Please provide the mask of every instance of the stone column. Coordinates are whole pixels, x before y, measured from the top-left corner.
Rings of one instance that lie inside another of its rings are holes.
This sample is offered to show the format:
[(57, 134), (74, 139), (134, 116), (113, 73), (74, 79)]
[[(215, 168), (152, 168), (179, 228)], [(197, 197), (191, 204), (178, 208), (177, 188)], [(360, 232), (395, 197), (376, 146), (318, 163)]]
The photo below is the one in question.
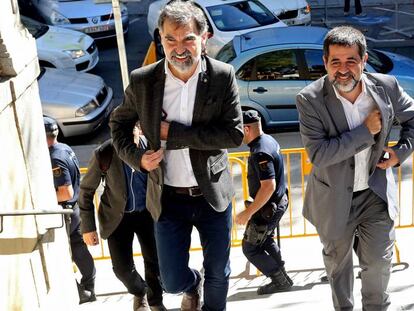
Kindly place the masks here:
[[(0, 211), (39, 210), (48, 210), (59, 209), (54, 188), (50, 160), (46, 143), (37, 80), (39, 69), (35, 40), (20, 22), (17, 0), (0, 0), (0, 7)], [(52, 227), (58, 227), (61, 223), (61, 216), (23, 216), (3, 217), (0, 236), (0, 310), (75, 310), (79, 300), (76, 288), (75, 277), (71, 260), (67, 235), (64, 227), (57, 229), (46, 229)]]

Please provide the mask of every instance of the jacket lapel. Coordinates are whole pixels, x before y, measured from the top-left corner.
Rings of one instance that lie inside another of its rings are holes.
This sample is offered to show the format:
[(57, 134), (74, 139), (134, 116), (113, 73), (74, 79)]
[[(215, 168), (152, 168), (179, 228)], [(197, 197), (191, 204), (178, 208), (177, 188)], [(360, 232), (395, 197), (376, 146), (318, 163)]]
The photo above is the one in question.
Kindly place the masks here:
[(196, 122), (201, 119), (203, 111), (206, 101), (208, 97), (208, 93), (210, 81), (210, 71), (208, 67), (207, 69), (207, 64), (206, 57), (202, 57), (200, 61), (201, 61), (201, 72), (199, 73), (199, 77), (197, 85), (196, 95), (194, 104), (193, 117), (192, 123)]
[(324, 99), (329, 113), (336, 127), (338, 134), (349, 131), (349, 128), (344, 109), (342, 104), (336, 95), (333, 89), (333, 85), (331, 83), (326, 75), (324, 85)]
[(149, 149), (154, 150), (158, 150), (160, 147), (160, 132), (161, 114), (164, 94), (165, 80), (165, 74), (164, 65), (165, 61), (163, 60), (158, 63), (154, 70), (152, 77), (152, 81), (150, 82), (152, 93), (149, 97), (150, 103), (143, 106), (143, 115), (142, 119), (144, 123), (143, 125), (145, 134), (148, 141), (148, 145)]
[(382, 153), (383, 147), (388, 143), (389, 133), (392, 127), (392, 116), (388, 107), (386, 100), (386, 95), (384, 90), (382, 86), (375, 85), (369, 78), (365, 79), (366, 83), (366, 89), (368, 94), (372, 97), (374, 101), (381, 113), (382, 125), (381, 131), (375, 138), (376, 143), (373, 146), (369, 164), (370, 166), (370, 174), (374, 171), (377, 163)]

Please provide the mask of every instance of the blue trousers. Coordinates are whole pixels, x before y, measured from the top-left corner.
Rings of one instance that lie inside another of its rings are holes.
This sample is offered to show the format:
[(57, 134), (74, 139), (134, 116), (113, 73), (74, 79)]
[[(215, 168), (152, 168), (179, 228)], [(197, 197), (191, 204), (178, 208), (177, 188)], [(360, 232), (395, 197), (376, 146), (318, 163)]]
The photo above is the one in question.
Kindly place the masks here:
[(202, 310), (225, 310), (229, 282), (230, 270), (229, 256), (230, 252), (231, 209), (230, 205), (224, 212), (216, 212), (206, 201), (203, 196), (196, 197), (164, 191), (162, 197), (162, 212), (158, 221), (155, 226), (155, 233), (159, 262), (162, 284), (165, 291), (170, 293), (191, 292), (197, 287), (199, 280), (198, 273), (189, 267), (189, 251), (191, 243), (191, 234), (194, 227), (198, 230), (203, 251), (203, 266), (205, 271), (204, 280), (204, 302)]

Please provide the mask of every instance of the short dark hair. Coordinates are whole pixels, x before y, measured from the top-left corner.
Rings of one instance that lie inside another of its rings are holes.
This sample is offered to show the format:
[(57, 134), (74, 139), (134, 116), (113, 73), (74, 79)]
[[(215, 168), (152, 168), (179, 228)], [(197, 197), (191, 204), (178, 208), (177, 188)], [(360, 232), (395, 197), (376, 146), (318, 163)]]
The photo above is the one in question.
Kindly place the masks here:
[(205, 16), (201, 8), (192, 1), (174, 0), (168, 2), (161, 12), (158, 21), (158, 28), (162, 31), (165, 20), (169, 20), (178, 25), (187, 25), (193, 20), (199, 35), (205, 33), (208, 29), (207, 25), (207, 21)]
[(329, 31), (325, 37), (323, 45), (324, 56), (328, 59), (329, 53), (329, 47), (332, 45), (337, 45), (350, 47), (356, 45), (358, 48), (361, 59), (363, 58), (367, 51), (367, 46), (365, 37), (362, 32), (357, 29), (350, 26), (338, 26)]

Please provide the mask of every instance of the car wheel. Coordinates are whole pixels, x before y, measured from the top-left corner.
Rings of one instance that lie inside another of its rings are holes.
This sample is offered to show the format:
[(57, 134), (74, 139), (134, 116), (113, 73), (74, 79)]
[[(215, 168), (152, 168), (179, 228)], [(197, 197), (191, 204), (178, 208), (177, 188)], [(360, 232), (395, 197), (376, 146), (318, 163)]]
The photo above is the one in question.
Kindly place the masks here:
[(156, 49), (156, 55), (158, 60), (165, 57), (164, 51), (161, 42), (161, 38), (158, 30), (156, 30), (154, 34), (154, 41)]

